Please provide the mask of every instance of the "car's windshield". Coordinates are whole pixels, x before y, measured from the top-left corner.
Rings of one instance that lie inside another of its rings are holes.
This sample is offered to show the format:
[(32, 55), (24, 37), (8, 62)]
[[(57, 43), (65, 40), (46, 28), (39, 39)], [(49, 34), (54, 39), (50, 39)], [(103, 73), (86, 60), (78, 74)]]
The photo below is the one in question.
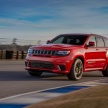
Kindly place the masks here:
[(58, 36), (52, 40), (51, 41), (50, 43), (57, 44), (65, 44), (78, 45), (83, 45), (87, 37), (87, 35), (66, 35), (68, 36), (64, 35), (63, 36), (61, 35), (59, 36)]

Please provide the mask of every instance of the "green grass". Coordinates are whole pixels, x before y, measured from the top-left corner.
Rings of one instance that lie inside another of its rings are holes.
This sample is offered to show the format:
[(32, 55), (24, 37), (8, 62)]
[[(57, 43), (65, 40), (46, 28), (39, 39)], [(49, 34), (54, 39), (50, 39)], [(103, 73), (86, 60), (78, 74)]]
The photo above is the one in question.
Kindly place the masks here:
[(74, 92), (66, 94), (67, 95), (62, 96), (49, 100), (36, 104), (26, 107), (29, 108), (108, 108), (108, 84), (106, 85), (97, 86), (89, 88)]

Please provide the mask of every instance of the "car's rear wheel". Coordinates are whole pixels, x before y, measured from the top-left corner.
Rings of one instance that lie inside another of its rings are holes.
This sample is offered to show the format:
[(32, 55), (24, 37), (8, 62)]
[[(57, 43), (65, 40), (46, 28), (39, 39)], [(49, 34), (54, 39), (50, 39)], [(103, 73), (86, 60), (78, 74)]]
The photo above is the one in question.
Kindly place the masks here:
[(103, 72), (102, 70), (102, 74), (106, 77), (108, 77), (108, 64), (106, 68)]
[(80, 60), (82, 59), (76, 58), (69, 73), (67, 76), (69, 80), (77, 80), (81, 79), (83, 72), (83, 62)]
[(38, 70), (34, 71), (35, 70), (31, 71), (28, 71), (29, 75), (34, 76), (41, 76), (43, 72)]

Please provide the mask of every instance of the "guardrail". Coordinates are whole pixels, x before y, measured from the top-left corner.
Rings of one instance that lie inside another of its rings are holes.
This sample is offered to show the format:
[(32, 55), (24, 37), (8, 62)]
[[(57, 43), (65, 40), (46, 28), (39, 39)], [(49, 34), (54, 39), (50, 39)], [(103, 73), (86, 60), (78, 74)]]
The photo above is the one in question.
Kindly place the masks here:
[(4, 50), (0, 50), (0, 59), (11, 59), (16, 60), (21, 59), (25, 59), (27, 52), (28, 51), (14, 51)]

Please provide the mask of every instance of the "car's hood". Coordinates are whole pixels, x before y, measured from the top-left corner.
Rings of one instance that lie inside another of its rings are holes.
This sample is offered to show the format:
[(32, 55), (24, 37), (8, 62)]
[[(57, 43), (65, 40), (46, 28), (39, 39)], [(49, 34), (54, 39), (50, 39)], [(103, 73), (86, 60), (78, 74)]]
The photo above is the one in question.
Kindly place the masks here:
[(32, 46), (33, 49), (72, 49), (78, 47), (79, 47), (79, 45), (75, 45), (61, 44), (42, 44), (44, 45)]

